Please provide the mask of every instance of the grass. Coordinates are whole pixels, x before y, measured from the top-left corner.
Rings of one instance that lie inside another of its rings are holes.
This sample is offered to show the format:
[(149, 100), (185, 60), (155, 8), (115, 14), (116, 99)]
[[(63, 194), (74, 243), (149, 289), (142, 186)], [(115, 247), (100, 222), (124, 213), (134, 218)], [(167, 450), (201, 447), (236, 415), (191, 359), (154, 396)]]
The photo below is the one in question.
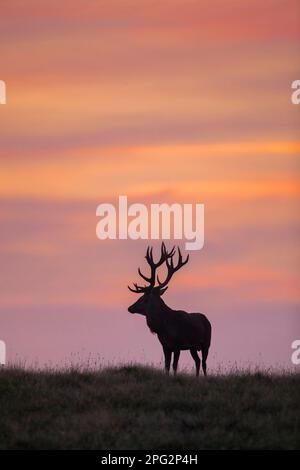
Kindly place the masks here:
[(73, 370), (61, 371), (31, 371), (15, 368), (3, 368), (0, 372), (0, 449), (162, 449), (166, 450), (225, 449), (300, 449), (300, 374), (273, 375), (258, 373), (237, 373), (225, 376), (215, 376), (197, 379), (189, 375), (167, 376), (154, 369), (137, 366), (124, 366), (117, 368), (104, 369), (98, 372)]

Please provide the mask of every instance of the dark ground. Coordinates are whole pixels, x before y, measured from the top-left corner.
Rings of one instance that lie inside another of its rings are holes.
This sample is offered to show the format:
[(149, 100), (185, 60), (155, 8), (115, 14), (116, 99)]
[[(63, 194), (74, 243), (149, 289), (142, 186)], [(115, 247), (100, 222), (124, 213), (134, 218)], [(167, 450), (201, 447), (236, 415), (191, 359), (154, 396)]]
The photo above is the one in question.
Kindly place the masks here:
[(7, 449), (174, 449), (191, 450), (200, 449), (300, 449), (300, 374), (272, 375), (238, 373), (226, 376), (215, 376), (197, 379), (188, 375), (168, 376), (153, 369), (136, 366), (126, 366), (121, 368), (105, 369), (99, 372), (60, 371), (35, 372), (12, 368), (0, 370), (0, 449)]

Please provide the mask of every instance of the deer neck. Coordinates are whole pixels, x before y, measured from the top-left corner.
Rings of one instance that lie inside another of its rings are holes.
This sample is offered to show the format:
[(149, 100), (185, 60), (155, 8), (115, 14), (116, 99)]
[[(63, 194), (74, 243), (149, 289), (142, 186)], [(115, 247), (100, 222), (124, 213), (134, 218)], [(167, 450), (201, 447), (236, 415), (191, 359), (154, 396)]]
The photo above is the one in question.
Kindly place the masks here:
[(166, 323), (168, 312), (171, 310), (160, 297), (153, 299), (146, 314), (147, 324), (150, 329), (152, 333), (162, 333), (166, 328)]

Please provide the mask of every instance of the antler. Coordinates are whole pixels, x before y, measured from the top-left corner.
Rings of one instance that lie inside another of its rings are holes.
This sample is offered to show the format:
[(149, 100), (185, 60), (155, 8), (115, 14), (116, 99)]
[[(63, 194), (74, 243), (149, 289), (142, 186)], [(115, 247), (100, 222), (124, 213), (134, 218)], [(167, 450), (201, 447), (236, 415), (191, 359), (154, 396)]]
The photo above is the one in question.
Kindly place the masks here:
[(177, 247), (178, 249), (178, 262), (176, 266), (174, 266), (173, 257), (171, 257), (170, 262), (167, 258), (166, 260), (166, 264), (168, 271), (166, 278), (164, 282), (160, 282), (160, 281), (157, 275), (157, 280), (160, 287), (160, 288), (164, 288), (168, 284), (172, 277), (175, 272), (177, 271), (187, 263), (189, 259), (189, 255), (188, 254), (185, 260), (186, 261), (183, 261), (181, 252), (179, 247)]
[(170, 252), (168, 252), (164, 243), (162, 241), (160, 258), (157, 263), (153, 260), (153, 248), (148, 247), (145, 258), (146, 258), (147, 262), (150, 267), (151, 271), (149, 277), (145, 275), (141, 272), (140, 268), (138, 268), (138, 273), (145, 281), (150, 284), (147, 286), (139, 286), (134, 283), (134, 289), (128, 286), (129, 290), (136, 293), (141, 293), (145, 292), (150, 289), (152, 289), (155, 285), (156, 269), (160, 266), (166, 261), (174, 256), (175, 252), (175, 248), (174, 246)]

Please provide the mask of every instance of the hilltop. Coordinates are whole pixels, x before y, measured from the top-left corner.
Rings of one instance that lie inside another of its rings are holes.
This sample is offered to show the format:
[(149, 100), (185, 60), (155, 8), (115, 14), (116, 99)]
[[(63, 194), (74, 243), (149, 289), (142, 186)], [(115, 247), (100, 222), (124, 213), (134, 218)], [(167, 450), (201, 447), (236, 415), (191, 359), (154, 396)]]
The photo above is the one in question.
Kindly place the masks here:
[(300, 375), (289, 374), (278, 376), (259, 373), (253, 374), (244, 373), (196, 379), (191, 376), (180, 374), (176, 377), (169, 377), (154, 369), (136, 366), (125, 366), (117, 368), (110, 368), (95, 372), (73, 370), (59, 371), (28, 371), (16, 368), (0, 370), (0, 449), (180, 449), (291, 449), (300, 448), (299, 409)]

